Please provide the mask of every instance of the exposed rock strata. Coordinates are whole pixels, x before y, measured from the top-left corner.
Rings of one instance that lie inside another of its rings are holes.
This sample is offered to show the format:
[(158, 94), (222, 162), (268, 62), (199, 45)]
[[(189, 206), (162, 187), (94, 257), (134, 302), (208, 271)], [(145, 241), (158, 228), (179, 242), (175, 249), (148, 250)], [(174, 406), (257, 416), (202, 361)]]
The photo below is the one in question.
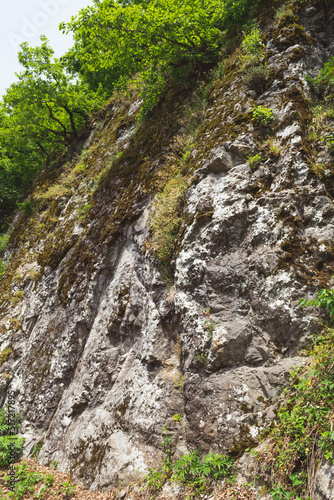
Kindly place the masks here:
[[(186, 194), (182, 223), (173, 264), (175, 271), (173, 289), (167, 286), (158, 263), (145, 249), (152, 196), (164, 173), (167, 155), (181, 125), (172, 117), (168, 131), (157, 136), (155, 143), (140, 144), (134, 124), (135, 104), (115, 105), (103, 124), (104, 135), (98, 133), (89, 140), (96, 153), (95, 168), (100, 170), (109, 154), (125, 150), (96, 192), (86, 226), (73, 217), (77, 203), (86, 203), (82, 184), (57, 200), (53, 235), (32, 239), (27, 230), (21, 241), (13, 236), (10, 248), (14, 256), (26, 255), (26, 261), (13, 264), (11, 277), (2, 282), (1, 331), (2, 350), (10, 344), (13, 355), (2, 366), (1, 390), (4, 403), (7, 389), (15, 390), (28, 454), (37, 443), (42, 443), (40, 458), (45, 464), (57, 459), (61, 470), (73, 472), (73, 477), (94, 490), (139, 477), (160, 459), (161, 427), (170, 424), (176, 455), (198, 446), (203, 451), (238, 451), (254, 443), (262, 429), (274, 419), (275, 399), (286, 383), (291, 369), (304, 361), (297, 353), (312, 331), (317, 330), (316, 318), (297, 307), (299, 298), (312, 295), (320, 286), (329, 285), (334, 269), (334, 205), (323, 183), (311, 172), (306, 135), (310, 101), (305, 75), (319, 69), (334, 47), (327, 42), (333, 15), (327, 27), (309, 6), (299, 20), (307, 28), (294, 37), (286, 25), (266, 26), (267, 63), (272, 79), (267, 91), (258, 98), (244, 88), (239, 73), (231, 63), (224, 78), (217, 83), (189, 164), (195, 176)], [(249, 112), (256, 104), (274, 109), (273, 134), (281, 156), (270, 156), (253, 172), (245, 159), (257, 152), (264, 137), (250, 119)], [(330, 471), (327, 465), (318, 473), (330, 478), (319, 482), (317, 499), (331, 498)], [(19, 288), (24, 290), (24, 299), (10, 302)], [(31, 225), (42, 221), (45, 205)], [(62, 252), (53, 249), (63, 239)], [(174, 422), (172, 416), (182, 414), (182, 421)], [(174, 113), (182, 107), (176, 98)], [(15, 284), (18, 274), (24, 275), (19, 285)], [(313, 23), (321, 24), (320, 36)]]

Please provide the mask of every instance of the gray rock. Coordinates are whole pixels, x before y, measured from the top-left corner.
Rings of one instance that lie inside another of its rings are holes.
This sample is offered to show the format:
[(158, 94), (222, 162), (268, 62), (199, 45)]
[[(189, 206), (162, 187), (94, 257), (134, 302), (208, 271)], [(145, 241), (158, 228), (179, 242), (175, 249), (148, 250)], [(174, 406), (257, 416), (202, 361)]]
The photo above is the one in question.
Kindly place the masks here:
[(211, 172), (217, 174), (224, 172), (230, 169), (233, 165), (231, 157), (226, 151), (224, 147), (220, 147), (212, 150), (210, 157), (205, 163), (200, 172), (206, 173)]
[[(51, 205), (58, 210), (52, 236), (34, 237), (33, 223), (39, 228), (41, 213), (29, 219), (29, 232), (22, 233), (7, 249), (6, 257), (13, 256), (12, 282), (1, 282), (1, 298), (24, 288), (24, 298), (12, 305), (9, 299), (1, 301), (0, 330), (1, 351), (11, 344), (12, 356), (1, 365), (0, 394), (4, 405), (9, 388), (16, 393), (16, 407), (23, 419), (22, 433), (26, 439), (24, 452), (27, 456), (38, 442), (43, 443), (39, 458), (44, 465), (57, 460), (61, 471), (71, 472), (73, 478), (92, 490), (109, 488), (116, 483), (136, 481), (162, 460), (163, 426), (169, 425), (175, 457), (198, 447), (202, 454), (210, 451), (227, 452), (246, 436), (255, 445), (262, 429), (274, 421), (276, 400), (288, 382), (290, 372), (305, 361), (297, 355), (312, 333), (319, 331), (319, 312), (298, 307), (300, 297), (312, 297), (318, 287), (330, 282), (333, 271), (334, 205), (321, 180), (311, 173), (299, 140), (307, 133), (294, 93), (310, 97), (304, 75), (319, 70), (328, 53), (320, 40), (304, 48), (306, 56), (291, 62), (296, 46), (281, 49), (267, 30), (268, 68), (276, 78), (256, 103), (273, 109), (275, 118), (275, 143), (281, 155), (274, 157), (268, 154), (259, 168), (251, 170), (246, 158), (258, 153), (261, 141), (252, 121), (243, 117), (254, 105), (253, 94), (246, 93), (239, 75), (227, 86), (217, 81), (213, 106), (207, 110), (191, 159), (194, 177), (184, 196), (181, 228), (169, 270), (174, 284), (156, 259), (147, 252), (144, 244), (150, 232), (151, 197), (166, 174), (166, 159), (181, 125), (175, 118), (175, 131), (158, 137), (150, 167), (139, 175), (129, 168), (128, 159), (120, 160), (120, 172), (109, 173), (94, 194), (92, 216), (85, 228), (75, 216), (77, 207), (91, 202), (85, 182)], [(133, 115), (138, 103), (132, 103), (127, 112), (116, 106), (107, 116), (102, 135), (90, 137), (96, 157), (94, 168), (102, 170), (115, 147), (132, 148), (130, 138), (136, 132), (132, 124), (119, 132), (113, 128)], [(327, 463), (317, 470), (315, 500), (333, 499), (333, 470)], [(55, 251), (49, 239), (69, 245), (57, 261), (43, 267), (42, 255)], [(247, 454), (239, 462), (240, 477), (251, 481), (252, 464)], [(164, 488), (161, 498), (177, 498), (180, 493), (175, 484)], [(13, 317), (22, 325), (15, 330)], [(24, 279), (17, 284), (15, 272)], [(24, 254), (26, 261), (14, 265)], [(309, 23), (315, 12), (308, 11)], [(134, 168), (142, 163), (141, 155)]]
[(315, 476), (314, 483), (314, 491), (313, 495), (314, 500), (328, 500), (334, 498), (334, 466), (328, 462), (324, 462), (318, 468)]

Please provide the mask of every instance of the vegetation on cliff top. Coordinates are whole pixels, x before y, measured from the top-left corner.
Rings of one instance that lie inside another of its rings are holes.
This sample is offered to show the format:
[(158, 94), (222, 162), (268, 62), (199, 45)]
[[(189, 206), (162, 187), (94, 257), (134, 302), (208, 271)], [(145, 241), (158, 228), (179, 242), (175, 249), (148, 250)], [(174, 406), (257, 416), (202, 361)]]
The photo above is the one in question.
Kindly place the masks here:
[(41, 47), (32, 48), (26, 43), (22, 44), (18, 57), (23, 69), (18, 75), (18, 81), (9, 87), (0, 106), (0, 214), (1, 222), (14, 211), (18, 199), (25, 191), (47, 159), (49, 163), (64, 148), (74, 149), (80, 145), (89, 116), (117, 89), (126, 89), (135, 85), (140, 89), (140, 96), (143, 100), (143, 114), (155, 105), (172, 82), (181, 82), (200, 74), (217, 63), (219, 54), (227, 39), (227, 32), (245, 23), (250, 17), (260, 0), (254, 3), (249, 0), (182, 0), (157, 0), (153, 2), (138, 0), (132, 2), (104, 0), (82, 10), (70, 23), (60, 25), (64, 32), (72, 31), (75, 42), (73, 48), (61, 59), (54, 58), (54, 54), (45, 37), (41, 37)]

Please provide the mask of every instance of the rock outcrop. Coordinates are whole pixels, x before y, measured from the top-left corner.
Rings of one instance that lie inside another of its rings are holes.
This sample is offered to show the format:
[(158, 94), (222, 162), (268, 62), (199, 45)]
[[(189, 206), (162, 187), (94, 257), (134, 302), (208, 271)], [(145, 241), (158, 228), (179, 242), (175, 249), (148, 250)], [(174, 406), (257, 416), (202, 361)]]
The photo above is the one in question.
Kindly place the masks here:
[[(312, 145), (308, 139), (311, 99), (305, 76), (316, 73), (333, 51), (334, 10), (328, 12), (325, 21), (320, 11), (310, 6), (300, 9), (299, 18), (261, 21), (265, 35), (269, 83), (265, 92), (258, 96), (244, 86), (238, 66), (238, 51), (229, 58), (223, 78), (216, 83), (197, 139), (186, 165), (189, 182), (182, 206), (182, 220), (170, 266), (164, 267), (145, 245), (149, 235), (152, 200), (170, 176), (170, 150), (182, 127), (184, 103), (191, 98), (191, 91), (170, 94), (157, 112), (139, 129), (135, 124), (140, 103), (134, 98), (113, 101), (101, 116), (85, 146), (85, 168), (60, 159), (54, 170), (44, 171), (30, 198), (37, 208), (33, 216), (19, 215), (6, 252), (12, 263), (1, 283), (0, 327), (2, 351), (9, 347), (11, 354), (1, 367), (1, 388), (2, 404), (9, 389), (16, 392), (17, 409), (23, 418), (22, 432), (25, 437), (25, 455), (41, 443), (40, 460), (45, 464), (57, 459), (61, 471), (71, 472), (74, 478), (90, 489), (107, 488), (118, 482), (136, 479), (161, 459), (161, 428), (169, 424), (176, 456), (194, 448), (238, 454), (256, 444), (260, 432), (274, 420), (276, 403), (293, 367), (305, 362), (299, 352), (312, 333), (319, 330), (316, 313), (298, 308), (299, 298), (313, 296), (318, 288), (331, 286), (334, 267), (334, 207), (330, 187), (311, 170)], [(270, 132), (256, 125), (249, 112), (258, 105), (273, 109), (274, 119)], [(334, 490), (319, 479), (318, 498), (330, 500)], [(263, 161), (251, 170), (247, 158), (262, 150)], [(319, 474), (330, 478), (332, 473), (326, 465)]]

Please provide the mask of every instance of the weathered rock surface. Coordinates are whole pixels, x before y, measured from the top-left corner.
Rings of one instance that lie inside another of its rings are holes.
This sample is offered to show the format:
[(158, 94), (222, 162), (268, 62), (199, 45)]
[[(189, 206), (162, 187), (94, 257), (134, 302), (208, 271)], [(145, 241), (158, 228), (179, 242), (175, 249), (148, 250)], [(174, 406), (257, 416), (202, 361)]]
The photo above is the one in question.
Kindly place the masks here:
[[(168, 285), (157, 260), (145, 249), (153, 194), (161, 187), (167, 157), (180, 125), (173, 115), (182, 108), (180, 98), (173, 101), (169, 115), (164, 108), (161, 121), (153, 118), (146, 133), (138, 134), (133, 124), (137, 103), (115, 104), (104, 119), (103, 127), (90, 138), (92, 177), (85, 180), (85, 173), (78, 175), (76, 187), (51, 202), (46, 200), (33, 220), (20, 220), (8, 247), (13, 259), (7, 278), (2, 280), (1, 331), (2, 350), (10, 346), (13, 355), (1, 366), (1, 396), (4, 404), (8, 388), (17, 394), (17, 408), (23, 419), (22, 433), (26, 437), (25, 454), (41, 443), (40, 461), (47, 463), (57, 459), (60, 470), (72, 472), (74, 478), (92, 489), (107, 488), (114, 483), (136, 479), (161, 459), (161, 428), (169, 423), (176, 455), (199, 446), (201, 452), (236, 450), (256, 442), (258, 433), (274, 419), (275, 400), (288, 380), (292, 368), (304, 362), (298, 353), (312, 332), (319, 330), (315, 313), (297, 308), (299, 298), (312, 296), (319, 287), (332, 285), (331, 277), (334, 270), (334, 204), (323, 182), (310, 169), (306, 131), (310, 102), (304, 75), (317, 71), (334, 48), (327, 41), (333, 23), (328, 25), (309, 7), (301, 15), (301, 21), (314, 38), (295, 39), (283, 26), (266, 26), (268, 67), (273, 77), (267, 91), (258, 98), (244, 87), (238, 71), (228, 67), (225, 77), (217, 83), (189, 164), (194, 177), (185, 197), (181, 228), (173, 261), (174, 283)], [(272, 108), (275, 116), (272, 139), (280, 150), (280, 156), (269, 155), (253, 172), (246, 159), (257, 152), (263, 137), (248, 115), (256, 104)], [(93, 195), (87, 223), (81, 223), (74, 211), (91, 199), (86, 191), (113, 154), (123, 151)], [(315, 500), (333, 499), (333, 477), (328, 465), (318, 471)], [(34, 235), (33, 228), (51, 218), (49, 232)], [(23, 300), (12, 300), (19, 289), (25, 291)], [(322, 24), (321, 36), (311, 28), (315, 22)], [(173, 421), (174, 414), (181, 414), (182, 421)]]

